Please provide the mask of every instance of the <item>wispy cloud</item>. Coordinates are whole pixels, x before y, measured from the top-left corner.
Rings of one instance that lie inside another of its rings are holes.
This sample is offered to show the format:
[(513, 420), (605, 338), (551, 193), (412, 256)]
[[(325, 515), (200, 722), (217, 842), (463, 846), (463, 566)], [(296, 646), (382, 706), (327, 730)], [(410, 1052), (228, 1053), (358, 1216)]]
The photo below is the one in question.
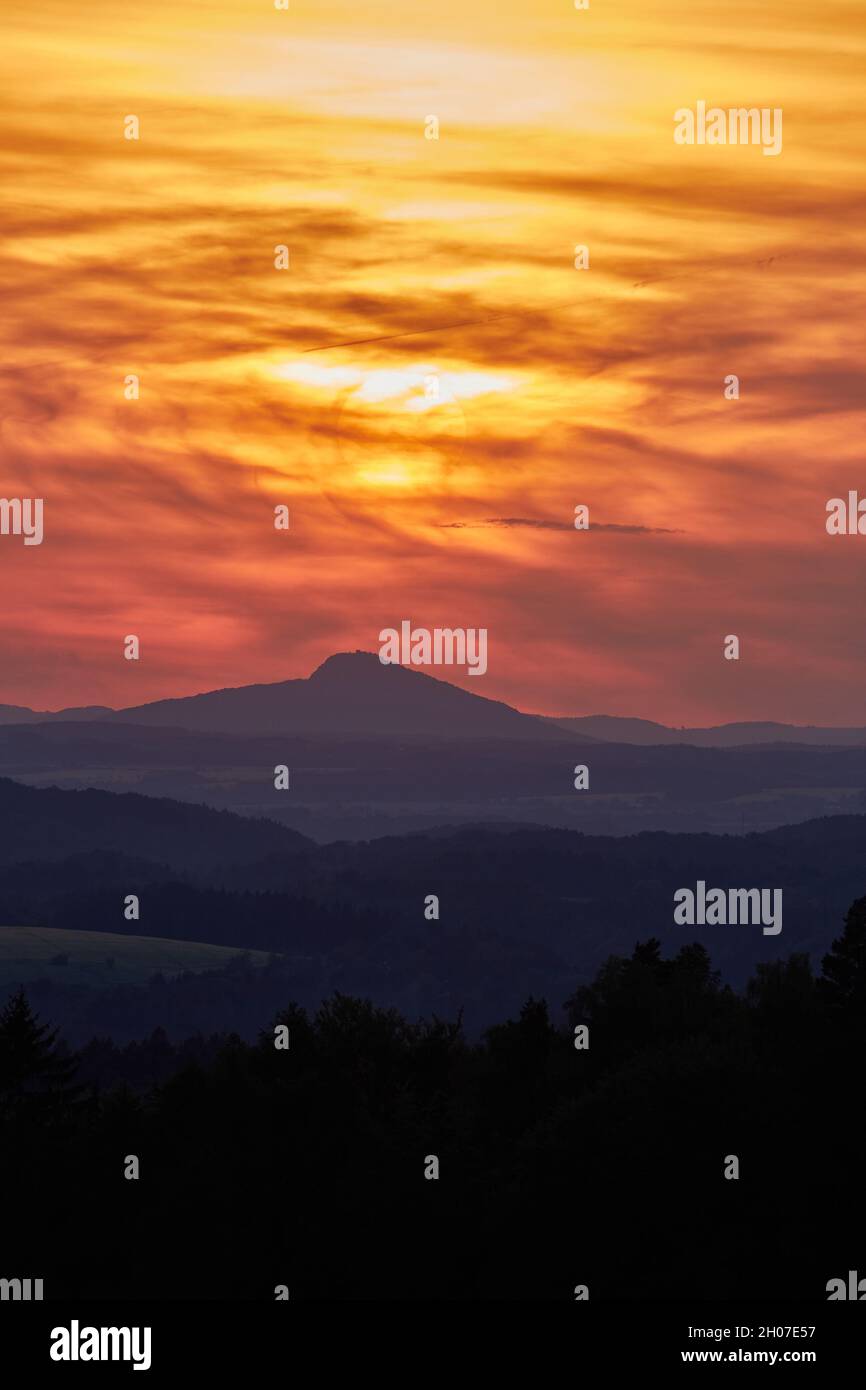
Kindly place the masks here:
[[(0, 495), (45, 497), (45, 544), (26, 549), (0, 537), (2, 700), (39, 707), (96, 702), (117, 704), (306, 671), (336, 648), (370, 648), (397, 605), (417, 622), (488, 625), (491, 643), (486, 692), (541, 711), (579, 705), (685, 723), (768, 717), (804, 722), (858, 722), (863, 660), (851, 632), (863, 576), (859, 546), (825, 536), (824, 500), (861, 486), (866, 253), (862, 244), (866, 12), (845, 0), (810, 6), (735, 0), (717, 13), (681, 0), (574, 9), (558, 0), (503, 7), (499, 0), (440, 0), (435, 34), (423, 10), (379, 0), (277, 11), (238, 0), (161, 0), (125, 10), (121, 36), (113, 0), (12, 6), (0, 63), (0, 166), (8, 196), (0, 268), (6, 310), (0, 328)], [(672, 142), (672, 111), (698, 99), (785, 108), (785, 150), (777, 161), (748, 149), (679, 149)], [(142, 663), (121, 660), (124, 633), (142, 636)], [(741, 663), (720, 661), (725, 633), (742, 636)], [(124, 114), (140, 114), (142, 140), (122, 140)], [(291, 507), (291, 531), (274, 532), (275, 503)], [(574, 534), (574, 506), (590, 506), (590, 530)], [(590, 270), (574, 270), (574, 245), (590, 246)], [(140, 375), (140, 400), (123, 399), (126, 374)], [(273, 269), (277, 244), (291, 248), (290, 271)], [(440, 140), (424, 140), (425, 117), (439, 114)], [(722, 383), (738, 375), (740, 400), (726, 401)]]

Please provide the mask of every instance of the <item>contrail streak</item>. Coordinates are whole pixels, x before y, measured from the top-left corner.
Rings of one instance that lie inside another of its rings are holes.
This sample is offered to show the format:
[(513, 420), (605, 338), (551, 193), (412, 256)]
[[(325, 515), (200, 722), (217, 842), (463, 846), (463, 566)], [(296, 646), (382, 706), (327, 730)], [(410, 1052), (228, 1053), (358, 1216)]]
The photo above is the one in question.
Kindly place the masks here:
[(362, 339), (342, 341), (303, 350), (301, 355), (351, 346), (369, 344), (432, 334), (444, 331), (487, 323), (509, 317), (526, 316), (539, 310), (514, 310), (477, 319), (444, 324), (423, 330), (413, 330), (387, 335), (383, 335)]
[[(447, 323), (425, 329), (404, 331), (397, 333), (337, 342), (301, 350), (303, 355), (337, 349), (351, 346), (366, 345), (434, 334), (460, 328), (480, 325), (515, 317), (530, 317), (544, 312), (548, 309), (568, 309), (586, 302), (582, 300), (571, 300), (563, 304), (508, 311), (470, 320)], [(631, 289), (638, 289), (660, 281), (690, 278), (696, 273), (692, 270), (678, 274), (653, 276), (632, 284)], [(784, 257), (778, 255), (749, 263), (762, 267), (767, 266)]]

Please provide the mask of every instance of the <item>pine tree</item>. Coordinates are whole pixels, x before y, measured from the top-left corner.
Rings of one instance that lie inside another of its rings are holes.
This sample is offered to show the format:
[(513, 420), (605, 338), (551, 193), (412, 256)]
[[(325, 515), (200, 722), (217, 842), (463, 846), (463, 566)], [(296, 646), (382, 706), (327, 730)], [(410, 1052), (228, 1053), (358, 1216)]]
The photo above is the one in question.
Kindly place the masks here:
[(859, 1013), (866, 1001), (866, 897), (861, 897), (852, 904), (846, 916), (843, 935), (833, 941), (831, 951), (823, 957), (821, 987), (825, 997), (833, 1007), (847, 1009)]
[(18, 989), (0, 1013), (0, 1112), (31, 1112), (43, 1119), (67, 1110), (82, 1089), (72, 1083), (77, 1061), (58, 1046), (56, 1031), (41, 1023), (32, 1010), (23, 989)]

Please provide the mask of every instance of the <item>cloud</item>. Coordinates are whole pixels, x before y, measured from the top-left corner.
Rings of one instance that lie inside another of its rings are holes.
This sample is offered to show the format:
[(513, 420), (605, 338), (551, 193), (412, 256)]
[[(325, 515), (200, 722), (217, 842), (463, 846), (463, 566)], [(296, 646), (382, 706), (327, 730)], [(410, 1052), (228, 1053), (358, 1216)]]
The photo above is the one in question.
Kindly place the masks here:
[[(856, 539), (826, 537), (823, 502), (862, 484), (862, 363), (866, 354), (866, 249), (862, 246), (864, 105), (850, 34), (866, 30), (853, 5), (789, 8), (775, 0), (761, 29), (744, 3), (683, 25), (681, 4), (599, 6), (574, 56), (576, 14), (557, 0), (531, 7), (441, 0), (450, 48), (437, 46), (418, 7), (334, 0), (340, 44), (314, 7), (293, 7), (292, 38), (273, 39), (274, 14), (236, 0), (163, 0), (130, 10), (120, 51), (105, 0), (83, 19), (58, 0), (15, 9), (2, 60), (13, 79), (0, 98), (9, 228), (1, 250), (2, 494), (45, 497), (46, 540), (36, 549), (1, 536), (3, 700), (43, 708), (72, 703), (118, 704), (306, 672), (336, 648), (370, 647), (399, 602), (420, 623), (489, 626), (492, 647), (485, 692), (533, 709), (598, 708), (693, 725), (740, 717), (855, 723), (863, 684), (855, 632), (862, 563)], [(785, 150), (777, 161), (749, 149), (678, 149), (671, 138), (671, 112), (702, 95), (720, 103), (785, 105)], [(431, 371), (466, 388), (439, 409), (408, 410), (406, 399), (357, 387)], [(118, 655), (124, 632), (140, 632), (145, 657), (135, 670)], [(577, 503), (607, 520), (568, 540)], [(721, 638), (739, 632), (743, 661), (723, 663)], [(139, 111), (142, 141), (121, 139), (122, 115)], [(424, 141), (423, 116), (441, 114), (441, 140)], [(291, 530), (274, 532), (274, 504), (290, 506)], [(290, 271), (274, 271), (274, 245), (290, 246)], [(730, 33), (752, 25), (732, 69)], [(590, 246), (590, 270), (574, 270), (574, 244)], [(140, 400), (123, 399), (126, 374), (140, 375)], [(499, 100), (490, 101), (490, 72), (509, 74)], [(740, 400), (725, 400), (724, 379), (739, 376)]]
[[(491, 527), (497, 527), (509, 529), (522, 527), (537, 530), (574, 530), (573, 523), (540, 518), (488, 518), (477, 522), (456, 521), (435, 523), (446, 529), (475, 529)], [(628, 534), (678, 534), (675, 529), (626, 524), (590, 522), (589, 531), (610, 532)]]

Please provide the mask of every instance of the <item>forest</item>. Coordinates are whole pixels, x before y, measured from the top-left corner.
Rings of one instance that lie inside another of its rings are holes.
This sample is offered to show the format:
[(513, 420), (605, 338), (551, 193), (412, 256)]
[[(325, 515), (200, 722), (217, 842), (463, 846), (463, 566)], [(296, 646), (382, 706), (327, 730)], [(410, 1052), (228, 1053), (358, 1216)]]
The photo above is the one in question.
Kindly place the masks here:
[(590, 1299), (826, 1299), (827, 1283), (862, 1265), (864, 1221), (860, 1195), (866, 1152), (863, 1086), (856, 1083), (866, 1042), (866, 896), (854, 902), (817, 973), (802, 952), (758, 965), (742, 991), (723, 983), (702, 943), (688, 943), (666, 958), (657, 939), (640, 940), (629, 955), (614, 955), (556, 1006), (530, 997), (515, 1016), (468, 1040), (460, 1017), (409, 1021), (397, 1011), (337, 992), (311, 1013), (289, 1001), (263, 1019), (255, 1041), (224, 1033), (172, 1042), (162, 1031), (124, 1045), (97, 1036), (74, 1052), (18, 989), (0, 1014), (0, 1182), (16, 1199), (4, 1214), (3, 1277), (43, 1278), (46, 1297), (272, 1300), (278, 1287), (300, 1300), (572, 1300), (580, 1287)]

